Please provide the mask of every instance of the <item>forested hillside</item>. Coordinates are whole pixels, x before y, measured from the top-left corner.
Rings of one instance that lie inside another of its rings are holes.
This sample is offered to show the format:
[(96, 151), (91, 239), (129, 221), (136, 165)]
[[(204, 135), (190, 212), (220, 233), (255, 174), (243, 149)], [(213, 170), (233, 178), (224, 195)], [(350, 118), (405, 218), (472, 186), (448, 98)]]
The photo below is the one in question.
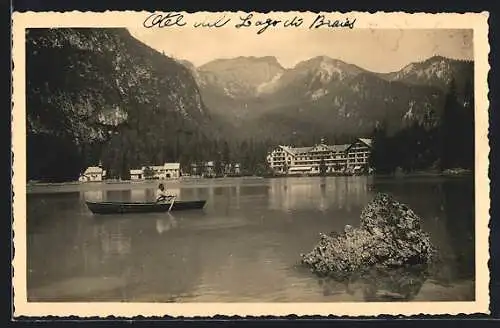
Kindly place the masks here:
[(216, 131), (209, 129), (210, 117), (203, 103), (195, 81), (188, 69), (133, 38), (126, 29), (29, 29), (26, 34), (27, 72), (27, 129), (28, 179), (38, 179), (54, 181), (75, 179), (89, 165), (95, 165), (101, 161), (112, 177), (126, 177), (129, 168), (144, 164), (157, 164), (192, 155), (191, 149), (201, 140), (217, 138)]

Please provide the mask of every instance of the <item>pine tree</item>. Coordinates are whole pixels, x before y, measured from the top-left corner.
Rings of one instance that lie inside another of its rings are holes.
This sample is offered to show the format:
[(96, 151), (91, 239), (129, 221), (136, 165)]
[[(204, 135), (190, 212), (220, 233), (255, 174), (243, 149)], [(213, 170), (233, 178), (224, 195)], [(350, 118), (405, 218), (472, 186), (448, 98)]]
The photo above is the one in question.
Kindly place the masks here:
[(217, 177), (218, 176), (223, 174), (223, 165), (220, 159), (221, 158), (217, 158), (214, 162), (214, 171)]
[(463, 123), (461, 137), (462, 135), (462, 162), (461, 160), (462, 167), (469, 169), (474, 169), (475, 151), (475, 113), (474, 90), (471, 80), (467, 80), (464, 89), (464, 93), (463, 116), (462, 114)]
[(154, 172), (151, 167), (148, 166), (144, 168), (143, 174), (145, 179), (150, 179), (154, 176)]
[(390, 139), (387, 135), (385, 124), (381, 124), (375, 128), (372, 137), (372, 148), (369, 159), (369, 164), (377, 173), (384, 174), (391, 173), (395, 170), (394, 159), (394, 152), (397, 150), (393, 148), (391, 150), (391, 144)]
[(122, 165), (121, 167), (120, 178), (123, 180), (130, 180), (130, 167), (128, 161), (128, 160), (125, 155), (122, 161)]
[(461, 146), (456, 138), (458, 134), (463, 131), (457, 131), (460, 127), (457, 120), (460, 106), (457, 100), (456, 84), (452, 79), (449, 90), (446, 96), (440, 127), (440, 157), (441, 169), (446, 169), (454, 167), (458, 164), (457, 158), (459, 153), (461, 152), (460, 148)]
[(224, 141), (222, 148), (222, 160), (225, 165), (226, 165), (231, 163), (230, 150), (229, 145), (227, 141)]
[(247, 159), (248, 146), (248, 142), (245, 140), (243, 140), (240, 145), (239, 150), (239, 161), (241, 166), (241, 170), (243, 171), (247, 171), (249, 167), (248, 158)]

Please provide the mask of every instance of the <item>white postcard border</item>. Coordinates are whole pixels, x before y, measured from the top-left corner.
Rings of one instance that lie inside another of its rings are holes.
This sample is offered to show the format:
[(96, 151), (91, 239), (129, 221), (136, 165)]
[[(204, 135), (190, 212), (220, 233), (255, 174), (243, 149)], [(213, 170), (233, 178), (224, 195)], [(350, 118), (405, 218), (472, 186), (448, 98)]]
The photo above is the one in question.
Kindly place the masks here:
[[(171, 303), (47, 303), (27, 302), (26, 279), (26, 177), (25, 74), (25, 28), (48, 27), (139, 27), (150, 12), (110, 11), (99, 13), (74, 11), (70, 12), (29, 12), (13, 14), (13, 108), (12, 131), (13, 169), (13, 220), (15, 256), (12, 263), (14, 268), (13, 280), (15, 316), (77, 316), (84, 317), (107, 316), (131, 317), (138, 316), (182, 316), (186, 317), (223, 315), (232, 316), (294, 315), (303, 316), (319, 315), (360, 316), (387, 314), (397, 315), (438, 314), (456, 314), (489, 313), (489, 283), (490, 277), (488, 265), (489, 255), (489, 177), (488, 110), (489, 106), (487, 76), (489, 71), (488, 12), (458, 14), (446, 13), (436, 14), (416, 13), (412, 14), (400, 12), (390, 13), (378, 12), (373, 14), (361, 12), (341, 13), (326, 13), (324, 15), (356, 18), (355, 28), (386, 29), (458, 28), (474, 30), (475, 97), (476, 104), (475, 131), (476, 142), (475, 177), (476, 225), (475, 249), (476, 261), (476, 300), (472, 302), (454, 302), (362, 303)], [(317, 13), (304, 12), (272, 12), (265, 15), (314, 17)], [(196, 12), (185, 16), (194, 20), (218, 13)], [(231, 15), (244, 15), (242, 11)]]

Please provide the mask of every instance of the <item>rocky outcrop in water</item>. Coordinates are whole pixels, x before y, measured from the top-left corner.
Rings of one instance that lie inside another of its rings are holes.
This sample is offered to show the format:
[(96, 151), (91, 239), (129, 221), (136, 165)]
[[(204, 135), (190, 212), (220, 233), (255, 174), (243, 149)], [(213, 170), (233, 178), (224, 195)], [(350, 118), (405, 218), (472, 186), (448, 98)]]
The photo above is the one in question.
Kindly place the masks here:
[(416, 265), (421, 266), (431, 263), (435, 253), (435, 249), (430, 240), (429, 236), (420, 228), (420, 219), (413, 210), (395, 200), (389, 195), (381, 193), (376, 195), (372, 202), (368, 204), (361, 214), (360, 221), (360, 227), (356, 228), (347, 225), (343, 233), (334, 232), (329, 234), (321, 234), (319, 243), (311, 252), (302, 255), (302, 262), (318, 275), (339, 278), (350, 276), (350, 274), (368, 272), (374, 268), (383, 269), (407, 267)]

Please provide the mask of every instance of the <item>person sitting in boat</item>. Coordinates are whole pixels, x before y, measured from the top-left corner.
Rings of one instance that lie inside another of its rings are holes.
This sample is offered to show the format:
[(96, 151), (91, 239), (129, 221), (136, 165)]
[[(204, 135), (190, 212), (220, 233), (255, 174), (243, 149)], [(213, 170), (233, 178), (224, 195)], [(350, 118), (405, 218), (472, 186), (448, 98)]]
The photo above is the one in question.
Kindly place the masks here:
[(163, 184), (161, 182), (158, 187), (158, 189), (156, 195), (156, 202), (166, 201), (169, 197)]

